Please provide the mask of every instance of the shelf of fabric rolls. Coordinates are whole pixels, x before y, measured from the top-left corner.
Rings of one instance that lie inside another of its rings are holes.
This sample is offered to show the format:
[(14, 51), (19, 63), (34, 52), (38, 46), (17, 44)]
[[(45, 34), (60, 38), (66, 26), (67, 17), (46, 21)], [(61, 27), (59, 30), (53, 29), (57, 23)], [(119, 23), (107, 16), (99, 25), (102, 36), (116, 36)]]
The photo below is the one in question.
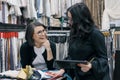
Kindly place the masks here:
[(23, 34), (20, 34), (25, 31), (26, 27), (25, 25), (13, 24), (4, 23), (0, 23), (0, 72), (7, 71), (5, 70), (10, 70), (10, 69), (12, 70), (20, 67), (21, 66), (20, 63), (19, 49), (21, 44), (23, 43), (24, 38)]
[[(112, 79), (114, 80), (118, 80), (120, 78), (119, 74), (120, 74), (119, 70), (120, 70), (119, 66), (120, 68), (120, 27), (113, 27), (108, 31), (103, 31), (103, 33), (106, 39), (106, 44), (109, 45), (109, 43), (111, 47), (108, 46), (107, 47), (107, 51), (109, 52), (107, 52), (109, 55), (108, 54), (109, 60), (110, 74)], [(108, 49), (110, 49), (111, 48), (111, 53), (109, 54), (110, 51)]]
[(115, 56), (114, 60), (115, 58), (114, 63), (114, 67), (113, 80), (118, 80), (120, 77), (119, 75), (120, 73), (119, 69), (120, 71), (120, 27), (116, 27), (114, 32), (114, 36), (113, 39), (115, 51), (115, 55), (113, 56)]
[(109, 73), (111, 80), (113, 77), (114, 67), (114, 63), (113, 52), (114, 54), (113, 50), (114, 52), (113, 45), (113, 37), (111, 36), (113, 36), (111, 31), (107, 30), (109, 31), (102, 31), (102, 32), (105, 37), (105, 42), (107, 49), (108, 63), (110, 72)]
[(120, 27), (114, 27), (116, 26), (110, 28), (110, 29), (112, 32), (113, 37), (113, 41), (114, 45), (113, 46), (115, 50), (120, 50)]
[(47, 35), (48, 35), (49, 40), (53, 41), (54, 43), (55, 41), (56, 47), (56, 59), (59, 60), (64, 59), (67, 55), (68, 51), (67, 53), (68, 45), (69, 32), (71, 31), (68, 30), (49, 30)]
[(113, 46), (114, 50), (120, 50), (120, 31), (117, 31), (113, 30), (115, 31), (102, 31), (103, 35), (104, 33), (105, 39), (108, 39), (105, 41), (109, 42), (108, 41), (112, 42), (111, 41), (113, 42), (112, 48)]

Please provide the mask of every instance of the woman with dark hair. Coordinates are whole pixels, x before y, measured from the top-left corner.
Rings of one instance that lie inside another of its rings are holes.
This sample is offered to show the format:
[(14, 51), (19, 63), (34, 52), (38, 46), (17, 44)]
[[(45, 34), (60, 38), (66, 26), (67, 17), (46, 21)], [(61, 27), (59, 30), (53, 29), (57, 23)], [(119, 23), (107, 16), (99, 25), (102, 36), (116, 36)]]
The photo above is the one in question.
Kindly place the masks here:
[(89, 10), (87, 6), (83, 3), (77, 3), (71, 6), (71, 7), (67, 9), (68, 22), (70, 25), (71, 30), (70, 34), (69, 47), (68, 55), (69, 59), (74, 60), (87, 60), (88, 62), (89, 63), (85, 64), (80, 63), (76, 65), (75, 69), (65, 70), (67, 69), (60, 69), (60, 71), (56, 74), (53, 76), (56, 77), (61, 75), (65, 72), (69, 72), (68, 74), (75, 80), (110, 80), (109, 75), (109, 69), (108, 64), (107, 51), (106, 49), (104, 36), (99, 30), (94, 23), (93, 19), (92, 18)]
[(21, 64), (24, 69), (27, 66), (25, 65), (29, 65), (37, 69), (44, 70), (50, 70), (54, 69), (53, 66), (54, 59), (56, 58), (56, 48), (55, 44), (47, 39), (47, 36), (46, 27), (42, 24), (38, 22), (34, 22), (30, 23), (27, 27), (25, 36), (26, 42), (22, 44), (21, 48), (20, 49)]

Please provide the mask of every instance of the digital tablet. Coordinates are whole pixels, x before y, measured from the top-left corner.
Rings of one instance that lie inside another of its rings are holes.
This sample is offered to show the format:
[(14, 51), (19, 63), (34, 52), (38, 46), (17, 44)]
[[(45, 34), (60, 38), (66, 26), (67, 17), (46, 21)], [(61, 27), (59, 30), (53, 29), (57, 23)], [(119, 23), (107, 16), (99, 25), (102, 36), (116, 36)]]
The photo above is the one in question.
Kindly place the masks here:
[(74, 69), (75, 68), (77, 64), (81, 63), (82, 64), (88, 64), (88, 61), (82, 60), (55, 60), (55, 67), (60, 68), (70, 69)]

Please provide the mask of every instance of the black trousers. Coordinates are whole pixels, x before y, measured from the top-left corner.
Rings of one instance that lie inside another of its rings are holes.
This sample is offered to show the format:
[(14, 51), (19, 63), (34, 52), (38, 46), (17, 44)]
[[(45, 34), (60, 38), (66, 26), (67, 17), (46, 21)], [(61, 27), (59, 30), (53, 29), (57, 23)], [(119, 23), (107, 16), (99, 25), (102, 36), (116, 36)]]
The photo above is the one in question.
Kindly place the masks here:
[(119, 80), (120, 78), (120, 50), (116, 50), (115, 57), (115, 67), (113, 75), (113, 80)]

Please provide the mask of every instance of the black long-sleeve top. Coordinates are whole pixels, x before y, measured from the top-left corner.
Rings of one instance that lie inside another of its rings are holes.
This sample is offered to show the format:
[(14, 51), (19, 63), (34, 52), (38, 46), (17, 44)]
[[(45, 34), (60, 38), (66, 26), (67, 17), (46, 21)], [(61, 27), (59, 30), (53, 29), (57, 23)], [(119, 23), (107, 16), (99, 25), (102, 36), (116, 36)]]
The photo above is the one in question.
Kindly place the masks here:
[[(32, 47), (27, 44), (29, 43), (26, 42), (24, 43), (23, 43), (20, 49), (20, 53), (21, 61), (22, 68), (25, 68), (27, 64), (28, 65), (32, 65), (30, 66), (34, 67), (32, 64), (32, 63), (34, 60), (36, 56), (36, 52), (35, 54), (34, 49), (33, 45)], [(50, 45), (53, 55), (53, 59), (49, 61), (47, 59), (47, 51), (45, 50), (46, 51), (42, 54), (44, 58), (47, 65), (48, 70), (50, 70), (54, 69), (53, 66), (54, 61), (56, 58), (56, 45), (52, 42), (50, 40)]]
[[(107, 57), (107, 51), (105, 43), (104, 35), (98, 30), (95, 27), (93, 30), (86, 39), (83, 40), (79, 37), (74, 39), (69, 45), (69, 54), (68, 52), (69, 57), (73, 60), (85, 60), (90, 61), (94, 56), (94, 60), (90, 63), (92, 63), (92, 69), (89, 70), (91, 71), (86, 72), (82, 72), (79, 66), (78, 68), (76, 65), (76, 69), (73, 71), (71, 76), (74, 76), (75, 74), (76, 80), (109, 80), (108, 62)], [(104, 75), (104, 79), (103, 77)]]

